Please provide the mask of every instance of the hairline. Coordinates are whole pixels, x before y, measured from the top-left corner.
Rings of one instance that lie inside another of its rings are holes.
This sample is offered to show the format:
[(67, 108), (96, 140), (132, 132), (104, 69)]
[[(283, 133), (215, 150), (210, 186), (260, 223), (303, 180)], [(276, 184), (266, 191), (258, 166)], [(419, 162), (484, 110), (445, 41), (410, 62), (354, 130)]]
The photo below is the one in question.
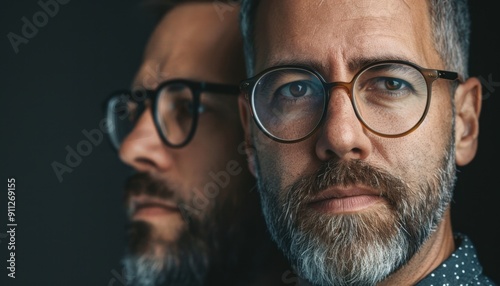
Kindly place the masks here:
[[(432, 37), (435, 49), (443, 63), (446, 69), (458, 72), (464, 80), (468, 78), (468, 63), (470, 40), (470, 13), (468, 7), (468, 0), (428, 0), (430, 17), (430, 22)], [(240, 12), (240, 28), (243, 36), (246, 70), (249, 77), (255, 75), (255, 58), (256, 54), (255, 35), (255, 20), (258, 7), (260, 0), (242, 0)]]

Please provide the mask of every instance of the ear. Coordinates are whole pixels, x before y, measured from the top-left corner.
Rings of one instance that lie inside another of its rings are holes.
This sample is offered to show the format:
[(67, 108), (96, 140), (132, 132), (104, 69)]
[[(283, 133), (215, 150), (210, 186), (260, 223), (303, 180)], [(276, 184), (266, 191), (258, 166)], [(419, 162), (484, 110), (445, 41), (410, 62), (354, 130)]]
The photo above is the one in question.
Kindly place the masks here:
[(471, 162), (475, 155), (477, 150), (479, 130), (479, 118), (482, 101), (482, 87), (480, 82), (477, 78), (473, 77), (460, 84), (455, 93), (456, 122), (455, 127), (455, 140), (456, 164), (462, 166)]
[(253, 145), (251, 140), (251, 136), (252, 112), (246, 96), (243, 92), (238, 99), (238, 104), (241, 123), (244, 131), (245, 141), (245, 150), (247, 158), (248, 167), (253, 176), (257, 177), (256, 173), (255, 158), (255, 149)]

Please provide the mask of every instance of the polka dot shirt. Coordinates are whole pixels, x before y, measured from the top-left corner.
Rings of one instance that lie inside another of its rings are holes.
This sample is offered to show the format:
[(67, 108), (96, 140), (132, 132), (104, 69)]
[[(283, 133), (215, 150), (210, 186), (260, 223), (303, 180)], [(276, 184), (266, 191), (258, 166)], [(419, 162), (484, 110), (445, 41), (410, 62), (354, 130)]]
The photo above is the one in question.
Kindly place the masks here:
[(488, 286), (496, 286), (496, 284), (482, 273), (482, 267), (479, 262), (475, 249), (469, 238), (465, 235), (460, 233), (456, 233), (455, 237), (458, 247), (452, 255), (431, 273), (417, 284), (419, 286), (473, 286), (477, 285)]

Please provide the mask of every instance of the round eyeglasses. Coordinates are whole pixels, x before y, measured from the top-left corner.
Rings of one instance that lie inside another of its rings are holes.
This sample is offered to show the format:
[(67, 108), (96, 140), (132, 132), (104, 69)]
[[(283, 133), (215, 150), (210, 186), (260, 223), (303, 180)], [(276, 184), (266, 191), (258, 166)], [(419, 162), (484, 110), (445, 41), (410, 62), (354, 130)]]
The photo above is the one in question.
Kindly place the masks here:
[(319, 73), (308, 67), (302, 66), (278, 66), (267, 69), (253, 77), (243, 81), (240, 85), (240, 89), (249, 101), (253, 117), (259, 128), (269, 137), (279, 142), (290, 143), (301, 141), (313, 134), (321, 123), (325, 116), (332, 88), (344, 88), (348, 93), (357, 118), (365, 128), (382, 137), (400, 137), (408, 134), (416, 129), (423, 121), (428, 111), (431, 97), (432, 82), (439, 78), (453, 81), (459, 79), (458, 74), (454, 72), (424, 68), (409, 62), (396, 60), (375, 62), (364, 67), (356, 74), (350, 82), (337, 82), (327, 83)]
[(193, 137), (195, 133), (198, 121), (199, 113), (204, 112), (204, 105), (201, 103), (200, 96), (203, 92), (209, 92), (219, 94), (239, 95), (239, 90), (238, 86), (194, 81), (179, 79), (177, 80), (172, 80), (161, 83), (156, 90), (139, 90), (135, 91), (125, 90), (117, 91), (111, 94), (105, 103), (105, 111), (108, 122), (108, 132), (110, 140), (115, 148), (119, 149), (125, 138), (130, 134), (141, 115), (147, 107), (151, 107), (153, 117), (156, 128), (164, 143), (168, 146), (174, 148), (181, 148), (188, 144)]

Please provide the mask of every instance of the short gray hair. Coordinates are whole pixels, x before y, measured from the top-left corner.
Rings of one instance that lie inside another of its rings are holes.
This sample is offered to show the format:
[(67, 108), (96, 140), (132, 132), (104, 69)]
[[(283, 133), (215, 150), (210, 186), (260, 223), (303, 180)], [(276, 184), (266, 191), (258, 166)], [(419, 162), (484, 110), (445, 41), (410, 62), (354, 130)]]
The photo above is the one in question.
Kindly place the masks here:
[[(431, 26), (436, 50), (444, 64), (445, 69), (458, 72), (464, 79), (468, 79), (468, 63), (470, 40), (470, 14), (467, 0), (429, 0), (429, 12), (431, 16)], [(242, 0), (240, 14), (240, 25), (244, 42), (245, 59), (248, 76), (254, 76), (255, 58), (256, 53), (255, 48), (255, 23), (256, 11), (260, 0)]]

